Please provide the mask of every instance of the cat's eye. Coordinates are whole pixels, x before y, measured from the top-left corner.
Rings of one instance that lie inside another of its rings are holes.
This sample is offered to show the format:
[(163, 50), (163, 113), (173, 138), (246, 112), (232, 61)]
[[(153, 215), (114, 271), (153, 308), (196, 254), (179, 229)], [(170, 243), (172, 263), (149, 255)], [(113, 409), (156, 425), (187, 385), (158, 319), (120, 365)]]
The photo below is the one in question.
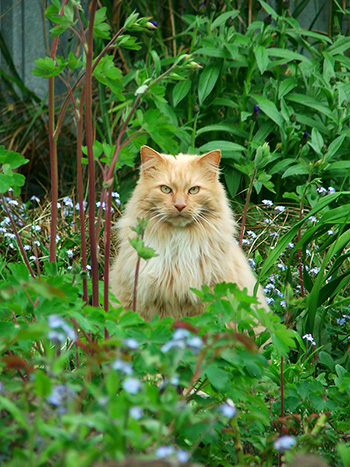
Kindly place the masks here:
[(190, 193), (188, 194), (196, 194), (198, 193), (200, 188), (198, 187), (200, 186), (193, 186), (195, 187), (191, 187), (188, 192)]
[(165, 185), (162, 185), (160, 188), (163, 193), (168, 194), (172, 193), (172, 189), (169, 187)]

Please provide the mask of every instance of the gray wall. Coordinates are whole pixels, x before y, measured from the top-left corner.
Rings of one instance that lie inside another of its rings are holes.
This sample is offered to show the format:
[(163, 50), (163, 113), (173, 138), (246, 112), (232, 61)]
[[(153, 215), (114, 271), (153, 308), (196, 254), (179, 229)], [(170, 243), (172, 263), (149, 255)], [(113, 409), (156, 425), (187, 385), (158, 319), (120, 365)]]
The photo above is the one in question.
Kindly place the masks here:
[[(23, 80), (25, 85), (41, 98), (45, 96), (47, 92), (48, 81), (33, 75), (31, 71), (35, 66), (34, 59), (45, 56), (49, 53), (45, 39), (48, 31), (44, 32), (43, 9), (46, 2), (42, 0), (0, 0), (0, 30), (4, 40), (8, 48), (18, 74)], [(8, 71), (7, 64), (0, 52), (0, 66), (5, 72)]]

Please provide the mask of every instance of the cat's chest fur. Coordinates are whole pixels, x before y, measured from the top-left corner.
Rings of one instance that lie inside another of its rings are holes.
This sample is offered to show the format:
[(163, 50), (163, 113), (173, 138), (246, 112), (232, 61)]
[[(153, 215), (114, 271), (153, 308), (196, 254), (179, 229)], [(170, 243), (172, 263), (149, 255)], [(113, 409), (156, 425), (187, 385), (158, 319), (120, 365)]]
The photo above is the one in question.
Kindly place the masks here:
[(187, 228), (174, 228), (168, 232), (167, 236), (160, 238), (156, 235), (145, 235), (145, 244), (154, 249), (158, 256), (154, 257), (147, 261), (142, 263), (140, 269), (138, 286), (139, 306), (146, 308), (153, 307), (159, 314), (163, 314), (163, 309), (174, 310), (169, 314), (178, 315), (188, 315), (198, 313), (199, 299), (189, 288), (200, 289), (203, 284), (212, 284), (217, 282), (226, 275), (223, 269), (223, 258), (224, 252), (218, 243), (208, 236), (198, 238)]

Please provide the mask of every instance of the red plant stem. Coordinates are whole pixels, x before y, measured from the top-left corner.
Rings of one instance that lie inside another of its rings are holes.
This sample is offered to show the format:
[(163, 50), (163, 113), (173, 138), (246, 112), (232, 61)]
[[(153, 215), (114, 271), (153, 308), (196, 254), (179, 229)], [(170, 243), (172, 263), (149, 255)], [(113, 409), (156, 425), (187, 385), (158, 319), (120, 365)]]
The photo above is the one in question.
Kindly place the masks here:
[(92, 110), (92, 69), (93, 47), (93, 29), (96, 6), (97, 0), (92, 0), (91, 6), (88, 35), (88, 47), (86, 59), (85, 103), (85, 117), (86, 139), (88, 162), (89, 184), (89, 228), (90, 250), (91, 265), (92, 285), (92, 306), (99, 306), (98, 274), (97, 245), (95, 227), (95, 176), (93, 150)]
[(253, 186), (255, 179), (257, 171), (257, 168), (254, 168), (254, 171), (251, 179), (249, 185), (246, 199), (244, 209), (241, 225), (239, 240), (239, 246), (242, 247), (243, 237), (245, 229), (245, 225), (249, 203)]
[[(57, 152), (57, 135), (55, 135), (55, 116), (54, 114), (55, 110), (54, 77), (49, 77), (49, 84), (48, 108), (49, 112), (49, 139), (50, 155), (51, 177), (51, 198), (52, 206), (51, 204), (50, 239), (50, 262), (54, 262), (56, 259), (56, 242), (57, 222), (58, 210), (57, 206), (58, 200), (58, 175)], [(50, 56), (54, 61), (58, 43), (58, 36), (53, 39)], [(60, 15), (62, 16), (64, 12), (64, 7), (68, 2), (70, 0), (64, 0), (61, 6)]]
[[(95, 60), (92, 66), (92, 72), (93, 72), (101, 59), (119, 36), (125, 32), (125, 28), (121, 28), (113, 37), (111, 40), (100, 53)], [(56, 136), (60, 130), (65, 112), (67, 108), (69, 101), (70, 96), (67, 95), (61, 107), (57, 120), (57, 124), (56, 128), (55, 135)], [(80, 75), (77, 80), (74, 84), (71, 89), (72, 92), (81, 84), (87, 72), (83, 71)]]
[(23, 257), (25, 263), (32, 278), (36, 278), (33, 270), (30, 264), (25, 251), (21, 240), (16, 226), (12, 215), (9, 208), (8, 208), (6, 200), (4, 196), (2, 196), (3, 203), (6, 213), (10, 220), (14, 234), (15, 234), (20, 251)]
[[(79, 213), (80, 232), (81, 238), (81, 248), (82, 266), (82, 270), (86, 272), (87, 270), (87, 258), (86, 245), (85, 222), (84, 200), (83, 191), (82, 161), (82, 151), (83, 129), (83, 113), (84, 107), (85, 87), (82, 90), (79, 108), (79, 113), (77, 133), (77, 187), (78, 191)], [(88, 299), (87, 278), (88, 277), (84, 276), (83, 281), (83, 298), (85, 303), (88, 304)]]
[[(284, 415), (284, 358), (285, 357), (281, 356), (281, 368), (280, 383), (281, 401), (281, 419)], [(283, 434), (281, 431), (281, 435)]]
[[(104, 263), (104, 309), (107, 313), (109, 304), (109, 272), (110, 250), (110, 238), (111, 228), (105, 230), (105, 240)], [(108, 188), (107, 197), (106, 208), (105, 221), (106, 225), (110, 225), (111, 221), (112, 196), (112, 185)]]

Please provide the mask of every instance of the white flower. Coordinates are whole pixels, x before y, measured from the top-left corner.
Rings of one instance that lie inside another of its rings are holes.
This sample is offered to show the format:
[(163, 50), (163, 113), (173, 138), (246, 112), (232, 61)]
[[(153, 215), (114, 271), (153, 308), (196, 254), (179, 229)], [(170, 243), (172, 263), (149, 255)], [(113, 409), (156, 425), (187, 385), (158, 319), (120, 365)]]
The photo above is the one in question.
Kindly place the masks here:
[(112, 364), (112, 368), (115, 370), (119, 370), (123, 372), (127, 375), (131, 375), (133, 372), (132, 366), (128, 363), (120, 359), (116, 359)]
[(186, 329), (184, 329), (178, 328), (180, 329), (176, 329), (173, 335), (172, 339), (175, 340), (179, 340), (190, 337), (191, 336), (190, 332)]
[(37, 201), (35, 202), (40, 203), (40, 199), (36, 196), (34, 195), (29, 199), (32, 201)]
[(143, 411), (141, 407), (135, 406), (130, 408), (129, 413), (130, 417), (136, 420), (137, 420), (141, 419), (143, 415)]
[(8, 204), (12, 205), (13, 206), (18, 206), (19, 204), (17, 200), (10, 199), (8, 202)]
[(249, 230), (248, 229), (247, 234), (254, 239), (258, 236), (253, 232), (254, 231)]
[(334, 235), (335, 232), (331, 229), (327, 231), (328, 235)]
[(335, 193), (336, 190), (332, 187), (330, 187), (332, 186), (328, 187), (328, 194), (332, 194)]
[(273, 445), (276, 450), (281, 451), (290, 449), (296, 444), (296, 440), (294, 437), (286, 435), (281, 437), (276, 440), (275, 440)]
[(275, 210), (279, 212), (284, 212), (286, 208), (284, 207), (286, 206), (277, 206), (276, 205)]
[(131, 394), (137, 394), (141, 388), (141, 383), (137, 378), (133, 377), (128, 377), (123, 383), (122, 385), (125, 391)]
[(173, 454), (174, 450), (173, 447), (169, 446), (160, 446), (156, 451), (155, 453), (158, 458), (165, 458)]
[(38, 240), (34, 240), (33, 243), (33, 245), (40, 246), (40, 241)]
[(68, 249), (70, 250), (66, 250), (68, 251), (66, 252), (68, 257), (71, 258), (72, 258), (74, 254), (73, 251), (74, 250)]
[(39, 232), (41, 229), (41, 227), (39, 225), (35, 224), (33, 225), (32, 226), (32, 230), (37, 231), (35, 232)]
[(310, 334), (304, 334), (306, 335), (302, 336), (302, 339), (305, 339), (309, 341), (309, 343), (310, 341), (312, 345), (316, 345), (316, 341), (315, 343), (313, 336), (309, 333)]
[(72, 199), (70, 197), (67, 197), (63, 198), (63, 203), (67, 206), (73, 208), (74, 206)]
[(130, 348), (131, 349), (136, 349), (140, 346), (139, 345), (136, 339), (132, 338), (126, 338), (125, 340), (124, 338), (123, 344)]
[(287, 247), (291, 249), (294, 248), (294, 243), (293, 242), (289, 242), (287, 246), (289, 246)]
[(326, 194), (327, 192), (327, 190), (323, 187), (319, 187), (318, 189), (317, 187), (317, 192), (321, 194), (322, 195)]
[(272, 207), (273, 206), (273, 202), (270, 200), (264, 199), (263, 201), (262, 199), (262, 204), (263, 204), (268, 207)]
[(223, 415), (229, 418), (231, 418), (236, 415), (237, 410), (234, 404), (231, 400), (228, 400), (227, 403), (224, 404), (219, 407), (219, 411), (222, 412)]
[(307, 219), (312, 222), (316, 222), (317, 220), (318, 219), (314, 216), (311, 216)]
[(177, 458), (177, 460), (181, 463), (186, 463), (189, 459), (189, 453), (185, 450), (180, 450), (176, 452)]
[(202, 344), (202, 339), (198, 336), (193, 336), (188, 339), (187, 344), (191, 347), (197, 348), (197, 349), (201, 348)]

